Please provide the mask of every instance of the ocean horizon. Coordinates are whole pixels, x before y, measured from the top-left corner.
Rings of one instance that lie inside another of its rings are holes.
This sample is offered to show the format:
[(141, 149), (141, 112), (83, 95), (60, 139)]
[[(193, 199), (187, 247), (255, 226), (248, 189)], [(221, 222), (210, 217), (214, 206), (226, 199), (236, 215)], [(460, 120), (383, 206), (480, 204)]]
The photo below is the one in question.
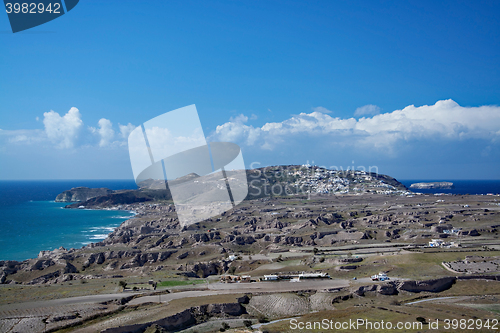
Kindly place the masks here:
[[(500, 180), (464, 180), (442, 179), (423, 180), (421, 179), (403, 179), (399, 181), (413, 192), (428, 194), (436, 194), (438, 193), (460, 195), (471, 194), (481, 195), (494, 194), (500, 194)], [(420, 183), (423, 182), (450, 182), (454, 184), (454, 187), (450, 189), (410, 189), (410, 185), (414, 183)]]
[(92, 242), (97, 242), (102, 240), (125, 220), (135, 215), (128, 211), (106, 210), (87, 210), (63, 209), (69, 203), (59, 203), (54, 201), (58, 194), (74, 187), (84, 186), (89, 187), (106, 187), (114, 190), (125, 189), (136, 189), (137, 187), (133, 180), (35, 180), (12, 181), (0, 181), (0, 227), (2, 231), (0, 235), (0, 260), (15, 260), (20, 261), (37, 257), (39, 252), (45, 250), (53, 250), (62, 246), (67, 249), (72, 248), (80, 248)]
[[(114, 190), (125, 189), (137, 189), (134, 180), (0, 180), (0, 225), (2, 232), (0, 236), (0, 260), (15, 260), (20, 261), (36, 257), (40, 251), (53, 250), (60, 247), (68, 248), (80, 248), (92, 242), (98, 242), (102, 240), (125, 220), (132, 217), (133, 213), (128, 211), (106, 210), (85, 210), (63, 209), (69, 203), (58, 203), (54, 201), (58, 194), (74, 187), (84, 186), (92, 188), (99, 187), (106, 187)], [(429, 194), (441, 193), (448, 194), (500, 194), (500, 180), (429, 180), (416, 179), (412, 180), (398, 180), (408, 188), (412, 183), (439, 181), (449, 181), (454, 183), (455, 187), (447, 190), (443, 189), (419, 190), (414, 191)]]

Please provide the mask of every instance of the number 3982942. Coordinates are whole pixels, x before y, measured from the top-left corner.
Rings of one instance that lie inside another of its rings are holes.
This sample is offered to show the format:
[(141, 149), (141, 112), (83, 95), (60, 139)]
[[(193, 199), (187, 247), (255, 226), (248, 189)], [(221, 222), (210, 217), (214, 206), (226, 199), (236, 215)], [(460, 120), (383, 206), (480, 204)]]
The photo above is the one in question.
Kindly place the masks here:
[(46, 6), (42, 3), (5, 3), (7, 14), (14, 13), (35, 14), (39, 13), (40, 14), (46, 12), (57, 14), (60, 14), (60, 7), (61, 7), (60, 3), (50, 3)]

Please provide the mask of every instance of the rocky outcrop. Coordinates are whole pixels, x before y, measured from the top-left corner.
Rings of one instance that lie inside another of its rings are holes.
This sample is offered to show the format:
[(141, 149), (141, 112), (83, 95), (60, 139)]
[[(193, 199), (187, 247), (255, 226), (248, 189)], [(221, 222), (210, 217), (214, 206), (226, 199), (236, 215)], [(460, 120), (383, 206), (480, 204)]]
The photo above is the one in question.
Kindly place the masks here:
[(68, 262), (67, 262), (63, 272), (64, 274), (71, 273), (78, 273), (78, 271), (76, 267), (72, 264)]
[(339, 270), (353, 270), (358, 268), (360, 266), (356, 265), (347, 265), (345, 266), (339, 266)]
[(363, 258), (342, 258), (338, 259), (335, 259), (333, 262), (337, 264), (346, 264), (357, 263), (363, 261)]
[(354, 289), (351, 289), (351, 293), (356, 295), (359, 296), (365, 296), (365, 293), (368, 292), (373, 292), (377, 290), (378, 286), (378, 285), (373, 284), (375, 285), (361, 286)]
[(500, 275), (471, 275), (467, 276), (458, 276), (457, 279), (460, 280), (473, 280), (471, 279), (478, 280), (487, 280), (500, 281)]
[(378, 285), (377, 287), (377, 291), (379, 294), (386, 295), (396, 295), (398, 294), (398, 290), (395, 283), (385, 283), (387, 284)]
[(246, 309), (239, 303), (224, 303), (220, 304), (215, 304), (203, 305), (199, 307), (199, 311), (211, 315), (221, 316), (222, 315), (239, 316), (246, 313)]
[(200, 263), (192, 265), (187, 265), (186, 268), (188, 275), (192, 277), (198, 277), (205, 278), (211, 275), (218, 275), (223, 273), (228, 270), (228, 265), (226, 261), (221, 261), (223, 262), (218, 262)]
[(189, 251), (187, 251), (177, 256), (177, 259), (181, 260), (184, 259), (189, 256)]
[(84, 261), (83, 268), (87, 268), (88, 267), (92, 264), (97, 262), (97, 260), (98, 258), (101, 264), (104, 262), (104, 255), (101, 253), (93, 253), (92, 255), (91, 253), (85, 262)]
[(30, 271), (38, 270), (42, 270), (47, 268), (53, 265), (55, 265), (55, 263), (53, 260), (49, 259), (45, 260), (38, 260), (31, 266)]
[(476, 229), (472, 229), (474, 230), (469, 231), (469, 236), (480, 236), (480, 234)]
[[(457, 278), (455, 277), (446, 277), (437, 279), (422, 281), (389, 282), (382, 284), (357, 287), (356, 289), (351, 290), (351, 293), (360, 296), (364, 296), (365, 292), (374, 291), (382, 295), (396, 295), (401, 291), (416, 293), (425, 292), (440, 292), (449, 289), (455, 282)], [(470, 279), (477, 279), (484, 278), (483, 276), (471, 276)], [(495, 280), (498, 278), (494, 276), (487, 276), (486, 279)], [(466, 277), (459, 277), (460, 280)], [(498, 279), (500, 279), (499, 275)]]
[(423, 292), (440, 292), (448, 289), (456, 282), (456, 277), (447, 277), (443, 278), (436, 279), (423, 281), (405, 281), (400, 283), (397, 290), (416, 293)]
[(28, 285), (39, 284), (43, 284), (48, 282), (60, 276), (61, 275), (60, 271), (56, 271), (51, 273), (46, 274), (34, 279), (27, 283)]
[(151, 264), (168, 259), (172, 255), (178, 251), (172, 251), (157, 252), (143, 253), (136, 253), (132, 259), (128, 262), (121, 265), (119, 269), (126, 269), (130, 268), (141, 267), (147, 264)]
[(213, 240), (219, 240), (221, 239), (220, 234), (221, 233), (217, 231), (215, 232), (201, 233), (191, 234), (189, 238), (195, 242), (209, 242)]
[(215, 317), (238, 316), (246, 313), (245, 308), (239, 303), (224, 303), (222, 304), (211, 304), (192, 307), (176, 314), (159, 320), (142, 324), (129, 325), (106, 329), (100, 332), (105, 333), (135, 333), (144, 332), (149, 327), (153, 326), (158, 328), (159, 327), (168, 331), (176, 331), (203, 322), (208, 318)]
[(452, 229), (452, 226), (450, 225), (433, 225), (431, 228), (431, 232), (442, 233), (446, 230), (448, 230)]
[(100, 196), (107, 195), (113, 193), (114, 191), (107, 188), (95, 188), (81, 187), (77, 187), (63, 192), (58, 195), (55, 200), (57, 202), (79, 202), (86, 201), (93, 198)]
[(244, 296), (237, 298), (237, 302), (243, 304), (248, 304), (250, 300), (249, 296), (248, 295), (244, 295)]

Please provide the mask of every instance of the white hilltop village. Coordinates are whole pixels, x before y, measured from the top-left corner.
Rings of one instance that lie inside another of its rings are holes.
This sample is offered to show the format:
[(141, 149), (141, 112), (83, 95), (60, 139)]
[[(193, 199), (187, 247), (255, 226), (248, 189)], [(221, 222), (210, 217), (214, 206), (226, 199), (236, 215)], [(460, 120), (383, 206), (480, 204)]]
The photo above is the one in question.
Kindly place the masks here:
[(369, 172), (357, 170), (330, 170), (325, 168), (312, 166), (305, 163), (299, 170), (288, 171), (288, 176), (298, 178), (291, 185), (298, 188), (305, 189), (303, 193), (320, 194), (334, 194), (338, 195), (347, 194), (363, 194), (368, 193), (407, 196), (416, 194), (410, 191), (399, 189), (373, 176), (374, 174)]

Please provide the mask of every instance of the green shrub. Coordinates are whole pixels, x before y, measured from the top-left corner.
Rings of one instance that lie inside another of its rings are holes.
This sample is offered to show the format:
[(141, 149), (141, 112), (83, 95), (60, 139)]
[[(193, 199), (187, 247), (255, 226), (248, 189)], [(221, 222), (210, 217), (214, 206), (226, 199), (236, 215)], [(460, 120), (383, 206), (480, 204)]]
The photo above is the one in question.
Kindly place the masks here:
[(259, 315), (258, 318), (259, 323), (266, 323), (270, 321), (264, 316), (263, 315)]

